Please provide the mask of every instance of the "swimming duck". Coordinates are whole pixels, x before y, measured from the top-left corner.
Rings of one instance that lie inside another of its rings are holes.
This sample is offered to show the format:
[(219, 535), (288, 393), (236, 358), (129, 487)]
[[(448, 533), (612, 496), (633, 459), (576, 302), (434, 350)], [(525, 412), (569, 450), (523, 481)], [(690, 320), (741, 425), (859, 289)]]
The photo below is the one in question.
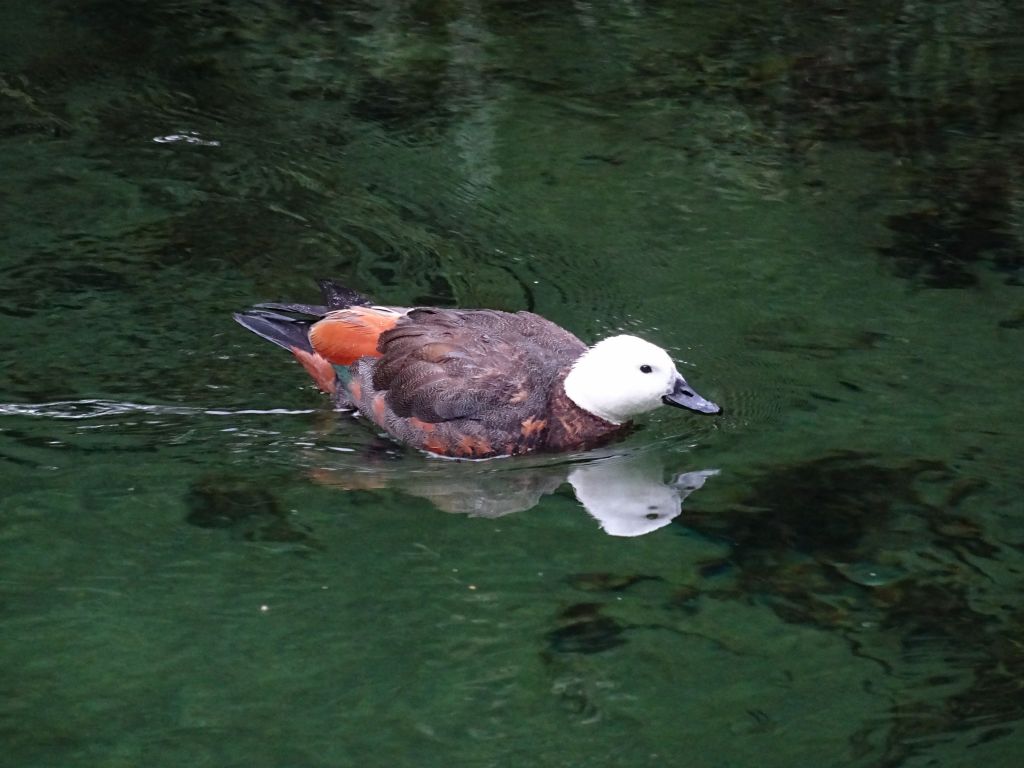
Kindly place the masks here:
[(478, 459), (545, 451), (552, 452), (589, 449), (605, 443), (627, 431), (632, 417), (666, 404), (705, 414), (719, 414), (722, 408), (693, 391), (665, 350), (630, 334), (608, 337), (589, 348), (572, 333), (534, 313), (421, 307), (413, 308), (377, 306), (368, 298), (331, 281), (320, 280), (324, 304), (262, 303), (233, 317), (248, 330), (290, 351), (323, 391), (332, 395), (337, 407), (355, 409), (400, 442), (441, 456)]

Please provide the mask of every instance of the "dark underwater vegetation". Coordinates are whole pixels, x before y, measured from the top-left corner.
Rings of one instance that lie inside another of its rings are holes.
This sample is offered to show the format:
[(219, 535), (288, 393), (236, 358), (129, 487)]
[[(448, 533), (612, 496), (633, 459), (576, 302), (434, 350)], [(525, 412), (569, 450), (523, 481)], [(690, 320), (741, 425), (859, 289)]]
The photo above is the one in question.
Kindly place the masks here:
[[(10, 765), (364, 766), (369, 765), (1011, 766), (1024, 751), (1024, 437), (1024, 7), (1008, 0), (921, 3), (407, 2), (50, 0), (0, 9), (0, 233), (0, 731)], [(696, 388), (726, 408), (718, 420), (659, 410), (623, 442), (588, 454), (468, 463), (439, 461), (402, 448), (329, 405), (287, 355), (236, 327), (230, 314), (260, 301), (315, 301), (315, 278), (332, 277), (386, 304), (532, 309), (590, 340), (625, 331), (667, 347)]]

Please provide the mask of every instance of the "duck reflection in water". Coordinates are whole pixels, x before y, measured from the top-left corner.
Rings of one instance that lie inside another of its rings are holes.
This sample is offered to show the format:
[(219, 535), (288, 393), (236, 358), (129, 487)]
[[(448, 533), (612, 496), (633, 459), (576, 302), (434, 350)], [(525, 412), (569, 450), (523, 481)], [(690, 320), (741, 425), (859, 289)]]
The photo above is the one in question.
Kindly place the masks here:
[(314, 479), (324, 484), (350, 491), (388, 488), (426, 499), (442, 511), (478, 517), (494, 518), (531, 509), (545, 496), (553, 493), (568, 481), (578, 501), (609, 535), (624, 537), (640, 536), (668, 525), (681, 511), (683, 500), (719, 471), (714, 469), (692, 471), (674, 475), (667, 480), (663, 460), (657, 456), (638, 454), (592, 454), (584, 458), (544, 462), (518, 459), (475, 463), (431, 461), (416, 464), (412, 469), (405, 461), (368, 465), (321, 467), (313, 470)]

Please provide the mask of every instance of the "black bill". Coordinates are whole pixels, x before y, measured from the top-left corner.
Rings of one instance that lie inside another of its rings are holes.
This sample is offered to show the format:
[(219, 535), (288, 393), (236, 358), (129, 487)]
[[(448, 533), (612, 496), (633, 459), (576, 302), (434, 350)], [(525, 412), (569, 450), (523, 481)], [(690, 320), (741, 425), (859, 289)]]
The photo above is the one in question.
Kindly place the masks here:
[(679, 377), (675, 382), (673, 390), (662, 398), (663, 403), (701, 413), (713, 415), (722, 413), (722, 408), (713, 402), (708, 400), (697, 394), (683, 378)]

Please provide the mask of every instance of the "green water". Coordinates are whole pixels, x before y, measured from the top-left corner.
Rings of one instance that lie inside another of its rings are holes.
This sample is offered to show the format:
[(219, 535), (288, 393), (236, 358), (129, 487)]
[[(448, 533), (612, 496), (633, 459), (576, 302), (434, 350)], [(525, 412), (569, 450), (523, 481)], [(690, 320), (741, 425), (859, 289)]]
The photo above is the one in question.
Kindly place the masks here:
[[(0, 692), (3, 765), (30, 766), (1014, 766), (1024, 750), (1024, 481), (1024, 9), (1009, 0), (945, 0), (929, 4), (566, 2), (49, 2), (0, 7)], [(392, 445), (359, 422), (334, 414), (289, 357), (231, 323), (230, 313), (262, 300), (313, 300), (315, 276), (331, 276), (386, 303), (533, 309), (591, 340), (624, 328), (671, 349), (692, 385), (727, 409), (717, 420), (662, 409), (622, 444), (593, 455), (463, 464), (433, 460)], [(665, 517), (641, 523), (631, 503), (651, 498)], [(707, 473), (692, 494), (670, 485), (682, 473)]]

